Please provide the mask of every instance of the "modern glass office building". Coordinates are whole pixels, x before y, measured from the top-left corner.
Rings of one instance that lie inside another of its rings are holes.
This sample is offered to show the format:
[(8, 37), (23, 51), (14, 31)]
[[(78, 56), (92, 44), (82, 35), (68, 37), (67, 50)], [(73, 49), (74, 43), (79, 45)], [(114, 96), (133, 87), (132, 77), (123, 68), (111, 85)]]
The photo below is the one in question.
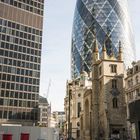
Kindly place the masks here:
[(38, 102), (39, 94), (40, 72), (41, 55), (42, 39), (43, 13), (44, 5), (44, 0), (0, 0), (0, 124), (5, 123), (19, 123), (23, 125), (32, 125), (37, 122), (38, 113)]
[[(113, 51), (116, 57), (117, 57), (118, 48), (118, 44), (120, 40), (122, 42), (123, 50), (123, 55), (126, 68), (127, 67), (132, 64), (131, 63), (134, 59), (135, 61), (135, 48), (132, 30), (128, 12), (128, 9), (127, 0), (77, 0), (74, 19), (72, 35), (72, 39), (71, 60), (71, 70), (72, 78), (74, 78), (78, 77), (81, 71), (83, 71), (90, 72), (91, 68), (91, 60), (92, 48), (95, 37), (98, 43), (99, 51), (101, 54), (103, 44), (105, 40), (107, 38), (112, 41), (112, 45)], [(109, 48), (107, 48), (107, 52), (109, 53)]]

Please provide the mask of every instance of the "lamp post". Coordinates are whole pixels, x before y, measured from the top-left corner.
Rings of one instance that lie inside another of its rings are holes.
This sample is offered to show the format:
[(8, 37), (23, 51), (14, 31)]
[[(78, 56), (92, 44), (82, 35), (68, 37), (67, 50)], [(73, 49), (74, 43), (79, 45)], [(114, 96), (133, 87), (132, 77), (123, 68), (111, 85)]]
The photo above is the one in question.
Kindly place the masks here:
[(68, 93), (68, 98), (69, 102), (68, 109), (68, 140), (71, 139), (71, 132), (70, 119), (70, 106), (71, 94), (71, 90), (69, 90)]

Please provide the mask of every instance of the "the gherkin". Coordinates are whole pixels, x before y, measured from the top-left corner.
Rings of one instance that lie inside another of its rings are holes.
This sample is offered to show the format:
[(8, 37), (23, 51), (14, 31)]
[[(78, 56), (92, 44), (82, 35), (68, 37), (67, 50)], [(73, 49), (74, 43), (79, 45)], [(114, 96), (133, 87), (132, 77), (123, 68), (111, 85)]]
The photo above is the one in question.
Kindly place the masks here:
[[(107, 37), (113, 42), (111, 42), (114, 54), (117, 56), (118, 50), (118, 44), (120, 40), (122, 43), (123, 49), (123, 53), (124, 61), (126, 68), (131, 65), (131, 62), (135, 60), (135, 48), (132, 30), (128, 12), (128, 4), (127, 0), (77, 0), (75, 11), (73, 27), (72, 36), (71, 60), (71, 70), (72, 78), (75, 78), (79, 76), (80, 72), (84, 70), (84, 71), (89, 72), (91, 71), (91, 56), (93, 43), (96, 37), (96, 39), (98, 43), (100, 53), (102, 51), (102, 47), (105, 39)], [(107, 48), (107, 51), (109, 51), (109, 48)], [(95, 37), (95, 33), (96, 31), (96, 35)]]

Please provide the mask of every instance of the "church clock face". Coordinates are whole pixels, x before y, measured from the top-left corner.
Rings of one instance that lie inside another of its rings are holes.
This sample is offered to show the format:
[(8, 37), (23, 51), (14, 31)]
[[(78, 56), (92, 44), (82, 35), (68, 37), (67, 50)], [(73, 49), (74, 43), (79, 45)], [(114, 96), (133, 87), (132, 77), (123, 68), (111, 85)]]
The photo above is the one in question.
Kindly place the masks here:
[(109, 92), (114, 96), (118, 96), (120, 93), (118, 89), (116, 87), (115, 89), (113, 89)]

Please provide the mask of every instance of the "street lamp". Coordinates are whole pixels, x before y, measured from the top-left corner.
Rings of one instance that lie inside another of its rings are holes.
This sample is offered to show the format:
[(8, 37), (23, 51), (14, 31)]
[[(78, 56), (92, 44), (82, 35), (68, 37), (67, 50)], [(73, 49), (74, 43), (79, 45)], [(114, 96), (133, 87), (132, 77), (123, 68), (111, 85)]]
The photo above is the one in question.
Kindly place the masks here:
[(71, 132), (70, 119), (70, 107), (71, 93), (73, 91), (69, 90), (68, 93), (68, 98), (69, 102), (68, 109), (68, 140), (71, 139)]

